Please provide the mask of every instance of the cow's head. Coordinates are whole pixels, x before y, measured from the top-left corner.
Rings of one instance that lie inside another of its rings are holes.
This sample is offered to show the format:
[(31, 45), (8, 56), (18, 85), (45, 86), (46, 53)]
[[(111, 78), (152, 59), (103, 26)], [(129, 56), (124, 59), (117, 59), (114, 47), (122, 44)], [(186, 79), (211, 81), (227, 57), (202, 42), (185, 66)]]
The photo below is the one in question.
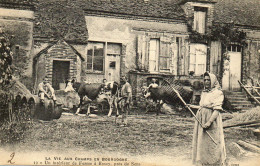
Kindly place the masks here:
[(151, 96), (151, 92), (150, 94), (148, 87), (144, 86), (142, 87), (141, 88), (142, 95), (146, 98), (149, 98)]
[(81, 84), (82, 83), (77, 82), (76, 83), (74, 79), (72, 81), (71, 80), (72, 86), (77, 93), (79, 89), (79, 88)]

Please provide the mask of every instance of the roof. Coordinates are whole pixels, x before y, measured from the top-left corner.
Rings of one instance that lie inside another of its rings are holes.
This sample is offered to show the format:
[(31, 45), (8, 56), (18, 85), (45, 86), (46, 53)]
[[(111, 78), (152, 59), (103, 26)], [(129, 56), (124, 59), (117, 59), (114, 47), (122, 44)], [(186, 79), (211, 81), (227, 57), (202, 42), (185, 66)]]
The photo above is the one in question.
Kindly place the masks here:
[(55, 40), (63, 39), (70, 42), (79, 43), (87, 43), (88, 38), (88, 34), (83, 10), (82, 9), (77, 2), (78, 0), (73, 1), (63, 0), (39, 0), (35, 6), (35, 11), (34, 38), (57, 39)]
[(230, 23), (233, 22), (234, 24), (250, 26), (256, 26), (260, 27), (260, 0), (216, 0), (217, 2), (215, 5), (215, 21), (220, 22), (226, 23)]
[(232, 21), (236, 24), (240, 25), (253, 26), (260, 26), (260, 0), (78, 0), (78, 2), (85, 12), (97, 12), (108, 14), (119, 14), (133, 16), (138, 16), (159, 18), (163, 18), (177, 20), (185, 20), (185, 14), (180, 5), (189, 1), (190, 2), (211, 3), (215, 4), (215, 21), (219, 22), (228, 23)]
[(42, 54), (47, 53), (48, 50), (53, 46), (60, 42), (65, 42), (69, 47), (70, 45), (70, 47), (75, 53), (75, 54), (79, 56), (82, 61), (85, 61), (84, 57), (71, 45), (67, 43), (67, 42), (63, 40), (58, 40), (60, 41), (57, 41), (48, 45), (48, 46), (43, 49), (38, 53), (35, 55), (33, 59), (35, 60), (39, 58)]
[(180, 0), (79, 0), (80, 6), (82, 6), (83, 10), (86, 11), (102, 12), (114, 14), (123, 14), (133, 16), (151, 17), (160, 18), (172, 19), (179, 20), (185, 20), (185, 14), (183, 10), (179, 4), (178, 6), (178, 4)]
[(181, 0), (179, 4), (185, 4), (187, 2), (194, 2), (207, 3), (216, 3), (216, 0)]
[(88, 35), (86, 24), (84, 16), (88, 13), (99, 13), (120, 15), (124, 15), (132, 17), (143, 17), (163, 19), (178, 20), (186, 21), (186, 17), (184, 12), (180, 5), (188, 1), (194, 2), (213, 3), (215, 4), (215, 21), (219, 22), (228, 23), (232, 22), (238, 25), (252, 26), (260, 27), (260, 0), (0, 0), (0, 6), (17, 8), (15, 7), (29, 8), (29, 9), (33, 8), (35, 12), (34, 38), (59, 39), (64, 38), (67, 42), (82, 43), (87, 43)]
[(10, 8), (17, 9), (25, 9), (34, 10), (34, 8), (35, 0), (0, 0), (0, 7)]

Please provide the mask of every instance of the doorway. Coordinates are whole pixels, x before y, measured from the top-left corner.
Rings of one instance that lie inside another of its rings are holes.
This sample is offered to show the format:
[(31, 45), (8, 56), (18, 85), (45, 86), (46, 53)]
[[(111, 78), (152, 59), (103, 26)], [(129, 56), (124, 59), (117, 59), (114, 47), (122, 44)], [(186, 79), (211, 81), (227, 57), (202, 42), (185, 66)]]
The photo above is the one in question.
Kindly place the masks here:
[(239, 46), (231, 46), (228, 51), (227, 53), (227, 57), (229, 57), (229, 60), (225, 60), (224, 63), (224, 73), (222, 81), (222, 86), (223, 90), (234, 91), (239, 91), (240, 89), (240, 85), (237, 80), (241, 81), (241, 70), (242, 60), (241, 47)]
[(113, 43), (107, 43), (107, 54), (105, 58), (105, 78), (109, 81), (114, 81), (119, 82), (120, 80), (120, 67), (121, 49), (121, 44)]
[(70, 61), (66, 61), (54, 60), (53, 62), (53, 66), (52, 81), (52, 85), (55, 90), (61, 89), (60, 88), (60, 83), (65, 83), (66, 81), (69, 77)]

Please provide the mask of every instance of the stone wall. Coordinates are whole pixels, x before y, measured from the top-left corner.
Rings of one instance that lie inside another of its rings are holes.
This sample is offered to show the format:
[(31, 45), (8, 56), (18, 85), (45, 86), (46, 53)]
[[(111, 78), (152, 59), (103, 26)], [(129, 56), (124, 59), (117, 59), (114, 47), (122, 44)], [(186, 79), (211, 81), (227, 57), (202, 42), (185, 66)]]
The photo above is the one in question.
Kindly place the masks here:
[(81, 67), (82, 63), (81, 62), (82, 60), (72, 48), (70, 45), (65, 42), (65, 41), (62, 40), (60, 41), (48, 48), (41, 54), (40, 52), (37, 56), (35, 60), (37, 64), (35, 76), (36, 76), (35, 84), (35, 88), (37, 88), (37, 86), (42, 80), (45, 76), (47, 77), (49, 82), (52, 83), (53, 65), (53, 61), (56, 60), (65, 61), (69, 61), (70, 63), (69, 73), (69, 77), (75, 79), (75, 80), (80, 82), (81, 80)]
[[(155, 37), (162, 39), (168, 36), (172, 36), (170, 38), (174, 39), (177, 37), (187, 37), (187, 27), (185, 23), (181, 22), (171, 22), (169, 19), (169, 22), (153, 20), (146, 19), (148, 20), (128, 19), (124, 19), (115, 17), (105, 16), (94, 16), (88, 15), (90, 16), (85, 16), (87, 27), (88, 29), (89, 41), (119, 43), (122, 45), (121, 64), (120, 75), (127, 75), (128, 72), (137, 68), (138, 37), (147, 33), (151, 34), (150, 37)], [(87, 74), (90, 76), (91, 78), (91, 74)]]
[(206, 32), (208, 31), (210, 26), (212, 26), (212, 24), (214, 17), (214, 3), (206, 3), (192, 2), (188, 2), (186, 3), (182, 6), (182, 7), (185, 13), (186, 13), (186, 17), (188, 18), (188, 23), (193, 29), (194, 13), (194, 8), (195, 6), (199, 7), (203, 7), (208, 8), (206, 18), (207, 19), (206, 22)]

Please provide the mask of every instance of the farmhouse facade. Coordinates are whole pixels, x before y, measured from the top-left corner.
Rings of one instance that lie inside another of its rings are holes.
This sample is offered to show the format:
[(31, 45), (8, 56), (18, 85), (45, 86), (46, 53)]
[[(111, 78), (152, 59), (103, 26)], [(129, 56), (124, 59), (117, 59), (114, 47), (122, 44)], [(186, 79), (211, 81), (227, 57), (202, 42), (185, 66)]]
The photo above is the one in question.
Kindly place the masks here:
[[(16, 36), (27, 34), (24, 42), (19, 46), (26, 50), (30, 60), (26, 74), (33, 77), (35, 86), (41, 78), (47, 76), (56, 89), (60, 88), (58, 84), (63, 83), (65, 78), (74, 78), (78, 81), (93, 82), (102, 82), (103, 79), (119, 81), (120, 76), (127, 75), (130, 79), (135, 94), (140, 92), (140, 87), (149, 84), (150, 79), (154, 77), (159, 79), (164, 78), (193, 81), (200, 79), (205, 70), (216, 74), (221, 81), (224, 90), (239, 90), (240, 86), (237, 81), (248, 82), (249, 78), (260, 79), (260, 13), (258, 9), (260, 5), (257, 0), (242, 1), (224, 0), (169, 0), (165, 1), (153, 0), (120, 0), (116, 1), (108, 0), (102, 0), (94, 1), (90, 0), (78, 1), (57, 1), (53, 2), (40, 0), (34, 3), (30, 0), (18, 1), (6, 1), (2, 0), (0, 4), (0, 25), (2, 30)], [(210, 34), (216, 23), (227, 25), (232, 24), (234, 29), (238, 29), (246, 34), (242, 42), (232, 41), (224, 45), (219, 38), (211, 39), (202, 38), (198, 40), (198, 36), (204, 36)], [(56, 79), (55, 70), (60, 76), (58, 66), (63, 66), (67, 73), (62, 78)], [(11, 25), (16, 25), (19, 30), (15, 31)], [(253, 13), (250, 9), (256, 9)], [(64, 16), (66, 14), (71, 17)]]

